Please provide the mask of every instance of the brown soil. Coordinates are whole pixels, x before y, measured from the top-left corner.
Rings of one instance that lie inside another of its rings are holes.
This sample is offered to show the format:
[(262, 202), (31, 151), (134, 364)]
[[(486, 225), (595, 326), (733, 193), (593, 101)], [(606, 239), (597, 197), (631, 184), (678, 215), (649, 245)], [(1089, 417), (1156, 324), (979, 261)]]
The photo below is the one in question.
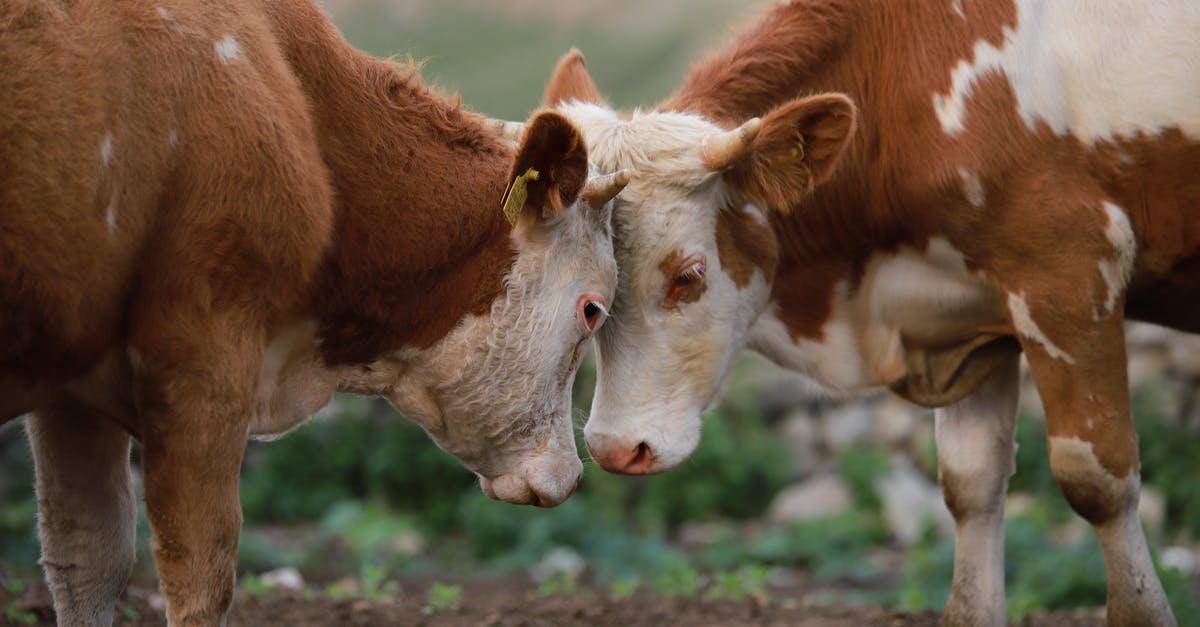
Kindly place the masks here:
[[(850, 627), (876, 626), (899, 627), (935, 627), (939, 616), (931, 612), (902, 612), (878, 608), (796, 605), (779, 597), (768, 603), (722, 601), (691, 598), (667, 598), (639, 595), (615, 601), (595, 593), (549, 596), (539, 596), (521, 583), (493, 582), (464, 584), (461, 608), (428, 614), (422, 612), (427, 587), (417, 584), (406, 584), (392, 601), (377, 603), (361, 599), (333, 600), (322, 593), (279, 591), (252, 599), (240, 592), (228, 624), (236, 626), (284, 625), (306, 627), (409, 625), (435, 627), (466, 626), (513, 627), (585, 627), (602, 626), (639, 627), (681, 625), (700, 627), (739, 626)], [(130, 587), (117, 607), (115, 625), (132, 627), (161, 626), (165, 621), (151, 600), (156, 596), (151, 588)], [(45, 589), (31, 591), (17, 599), (0, 588), (0, 624), (5, 624), (4, 608), (12, 607), (36, 616), (38, 625), (54, 625), (54, 613)], [(1031, 627), (1098, 627), (1104, 623), (1102, 611), (1040, 613), (1022, 624)]]

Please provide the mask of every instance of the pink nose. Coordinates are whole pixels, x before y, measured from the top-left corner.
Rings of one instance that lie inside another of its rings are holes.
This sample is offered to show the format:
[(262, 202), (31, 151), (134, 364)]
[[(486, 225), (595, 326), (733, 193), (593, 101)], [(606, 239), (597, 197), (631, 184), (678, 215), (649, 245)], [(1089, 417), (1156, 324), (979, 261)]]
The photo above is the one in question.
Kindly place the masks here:
[(654, 464), (653, 454), (649, 445), (643, 441), (633, 448), (615, 447), (602, 448), (598, 450), (592, 447), (590, 442), (587, 446), (592, 458), (605, 470), (614, 473), (632, 475), (647, 474)]

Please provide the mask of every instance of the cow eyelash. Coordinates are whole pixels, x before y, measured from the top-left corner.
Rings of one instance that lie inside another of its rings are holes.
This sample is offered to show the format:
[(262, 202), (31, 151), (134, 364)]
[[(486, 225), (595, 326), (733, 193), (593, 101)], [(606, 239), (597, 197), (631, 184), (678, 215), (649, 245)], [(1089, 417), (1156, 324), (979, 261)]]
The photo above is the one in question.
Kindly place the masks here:
[(688, 283), (700, 280), (704, 277), (705, 272), (705, 268), (702, 262), (697, 261), (689, 266), (678, 274), (676, 281), (677, 283), (681, 282)]

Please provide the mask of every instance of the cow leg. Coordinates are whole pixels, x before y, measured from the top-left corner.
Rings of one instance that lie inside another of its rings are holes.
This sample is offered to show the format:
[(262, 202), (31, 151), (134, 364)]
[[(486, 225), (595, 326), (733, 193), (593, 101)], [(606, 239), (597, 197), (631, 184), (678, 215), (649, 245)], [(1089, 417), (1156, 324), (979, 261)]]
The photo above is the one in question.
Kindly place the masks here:
[(1074, 300), (1085, 305), (1073, 308), (1069, 285), (1042, 294), (1019, 292), (1009, 296), (1009, 308), (1046, 410), (1051, 469), (1062, 492), (1074, 510), (1092, 524), (1105, 559), (1108, 596), (1107, 606), (1108, 624), (1114, 627), (1131, 626), (1175, 625), (1175, 620), (1153, 567), (1137, 510), (1140, 484), (1137, 437), (1131, 417), (1122, 315), (1119, 306), (1107, 314), (1081, 297)]
[(943, 619), (944, 624), (959, 626), (1002, 626), (1006, 624), (1004, 568), (1004, 503), (1008, 480), (1015, 470), (1014, 453), (1015, 420), (1019, 390), (1018, 357), (1015, 353), (1003, 361), (976, 392), (956, 404), (936, 410), (936, 436), (939, 480), (943, 489), (945, 501), (956, 521), (956, 541), (953, 583)]
[(74, 404), (58, 404), (29, 416), (27, 430), (35, 464), (43, 567), (53, 599), (59, 625), (111, 625), (116, 601), (125, 585), (135, 557), (136, 504), (129, 466), (130, 437), (113, 422), (88, 414), (86, 409)]
[(149, 339), (143, 335), (134, 342), (135, 397), (141, 414), (147, 514), (153, 529), (153, 553), (167, 607), (168, 623), (174, 627), (223, 624), (233, 597), (237, 549), (241, 519), (238, 482), (262, 351), (256, 324), (215, 320), (198, 325), (181, 322), (164, 326), (192, 330), (196, 335)]

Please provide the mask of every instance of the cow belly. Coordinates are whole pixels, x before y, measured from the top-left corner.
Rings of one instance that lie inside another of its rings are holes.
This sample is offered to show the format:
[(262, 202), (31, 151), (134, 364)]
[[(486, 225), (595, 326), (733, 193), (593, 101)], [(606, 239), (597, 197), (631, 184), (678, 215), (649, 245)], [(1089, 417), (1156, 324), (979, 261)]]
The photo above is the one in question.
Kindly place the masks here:
[(1157, 324), (1178, 330), (1200, 334), (1200, 257), (1195, 257), (1177, 265), (1167, 276), (1151, 281), (1139, 279), (1131, 287), (1127, 296), (1126, 313), (1127, 318)]

